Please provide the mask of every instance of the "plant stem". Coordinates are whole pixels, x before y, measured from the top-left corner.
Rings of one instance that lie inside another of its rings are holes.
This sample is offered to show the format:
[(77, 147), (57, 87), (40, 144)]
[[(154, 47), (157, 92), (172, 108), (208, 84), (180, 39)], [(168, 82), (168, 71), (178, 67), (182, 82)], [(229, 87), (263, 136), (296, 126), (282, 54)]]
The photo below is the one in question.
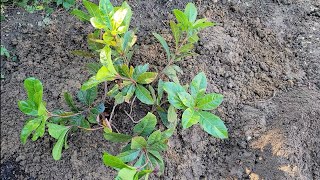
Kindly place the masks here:
[(116, 77), (118, 79), (130, 81), (134, 84), (136, 84), (136, 81), (134, 79), (130, 78), (122, 77), (122, 76), (118, 74)]
[(133, 123), (139, 123), (141, 121), (139, 120), (140, 121), (135, 121), (131, 115), (126, 111), (124, 110), (125, 113), (130, 119)]
[[(165, 70), (174, 63), (175, 59), (176, 58), (171, 58), (168, 63), (161, 71), (153, 82), (153, 86), (156, 81), (157, 83), (157, 80), (161, 78), (161, 77), (164, 73)], [(180, 46), (176, 48), (175, 55), (179, 54), (178, 53), (178, 50), (186, 43), (189, 37), (187, 35), (184, 40), (181, 42)]]
[(116, 104), (115, 104), (112, 109), (112, 111), (110, 115), (109, 122), (111, 124), (112, 124), (112, 120), (116, 106), (118, 105)]
[(66, 118), (75, 116), (81, 114), (82, 112), (77, 113), (70, 115), (61, 115), (53, 114), (49, 112), (49, 117), (57, 117)]
[(81, 129), (83, 129), (91, 131), (99, 130), (105, 128), (103, 126), (101, 127), (91, 129), (93, 128), (86, 128), (79, 126), (75, 126)]
[(184, 40), (183, 40), (178, 48), (176, 48), (175, 55), (177, 55), (178, 54), (178, 50), (186, 43), (189, 37), (187, 35)]
[(136, 98), (136, 95), (135, 95), (132, 101), (130, 106), (130, 110), (129, 114), (131, 115), (133, 108), (133, 104)]

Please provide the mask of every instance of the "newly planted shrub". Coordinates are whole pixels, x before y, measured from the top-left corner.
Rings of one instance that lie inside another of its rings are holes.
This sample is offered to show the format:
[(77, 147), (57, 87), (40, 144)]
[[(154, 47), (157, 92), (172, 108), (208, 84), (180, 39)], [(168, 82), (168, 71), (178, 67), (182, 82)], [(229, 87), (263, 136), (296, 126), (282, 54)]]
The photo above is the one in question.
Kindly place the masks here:
[[(224, 97), (220, 94), (206, 92), (207, 82), (205, 74), (202, 72), (195, 76), (190, 84), (181, 85), (177, 73), (182, 73), (181, 68), (175, 63), (184, 59), (184, 57), (194, 55), (194, 45), (199, 39), (198, 35), (199, 31), (215, 24), (203, 19), (197, 19), (197, 11), (194, 4), (188, 3), (184, 11), (175, 9), (173, 12), (178, 22), (170, 21), (170, 25), (175, 42), (172, 49), (161, 35), (153, 33), (164, 49), (167, 59), (166, 66), (159, 72), (148, 71), (149, 65), (145, 64), (134, 66), (130, 64), (133, 52), (133, 47), (137, 39), (133, 31), (129, 29), (132, 12), (130, 7), (125, 1), (120, 7), (115, 7), (107, 0), (101, 0), (99, 5), (83, 0), (88, 13), (78, 10), (71, 12), (82, 20), (89, 21), (97, 29), (88, 36), (88, 44), (93, 53), (99, 53), (100, 57), (99, 63), (92, 63), (88, 65), (89, 70), (92, 75), (82, 86), (77, 95), (78, 100), (84, 105), (80, 107), (76, 106), (70, 93), (65, 93), (64, 97), (71, 111), (56, 110), (51, 112), (46, 107), (46, 103), (42, 100), (43, 88), (41, 82), (33, 77), (25, 80), (25, 86), (28, 96), (27, 100), (18, 102), (21, 112), (35, 117), (27, 121), (21, 133), (21, 143), (26, 143), (28, 137), (32, 134), (32, 141), (44, 136), (46, 126), (50, 136), (58, 140), (53, 148), (52, 155), (55, 160), (60, 159), (63, 147), (68, 149), (67, 140), (68, 134), (81, 129), (89, 131), (102, 130), (104, 138), (109, 141), (124, 144), (121, 152), (117, 155), (112, 155), (106, 152), (102, 155), (104, 164), (118, 170), (117, 179), (133, 179), (148, 178), (150, 174), (157, 176), (163, 174), (165, 164), (161, 155), (168, 147), (168, 140), (173, 134), (177, 126), (181, 125), (185, 129), (199, 123), (202, 128), (212, 136), (223, 139), (228, 137), (227, 128), (219, 117), (210, 112), (221, 104)], [(130, 104), (130, 112), (124, 111), (135, 125), (132, 133), (124, 134), (119, 132), (112, 120), (116, 106), (123, 103)], [(147, 113), (143, 118), (137, 121), (131, 117), (133, 102), (137, 99), (144, 104), (152, 106), (152, 111)], [(97, 102), (97, 93), (99, 84), (103, 85), (105, 92), (102, 101), (108, 98), (113, 101), (113, 106), (105, 109), (105, 102)], [(158, 117), (166, 128), (158, 128), (160, 123)], [(180, 117), (178, 110), (182, 113)], [(112, 109), (110, 113), (107, 109)]]

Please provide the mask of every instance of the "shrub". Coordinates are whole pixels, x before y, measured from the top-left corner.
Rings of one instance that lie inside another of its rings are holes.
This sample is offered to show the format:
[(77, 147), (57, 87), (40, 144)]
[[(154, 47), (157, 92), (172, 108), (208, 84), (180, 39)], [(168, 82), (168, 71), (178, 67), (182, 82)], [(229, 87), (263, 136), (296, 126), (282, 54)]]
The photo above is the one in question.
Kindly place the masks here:
[[(215, 24), (204, 19), (197, 19), (197, 11), (194, 4), (188, 3), (184, 11), (176, 9), (172, 10), (178, 22), (170, 21), (170, 25), (174, 39), (174, 48), (170, 49), (164, 38), (157, 33), (153, 33), (166, 52), (167, 64), (160, 72), (150, 72), (148, 64), (142, 64), (135, 67), (129, 64), (133, 53), (133, 47), (137, 39), (135, 33), (129, 27), (132, 14), (130, 6), (125, 2), (119, 7), (115, 7), (107, 0), (101, 0), (99, 5), (84, 0), (83, 3), (88, 13), (76, 9), (71, 12), (84, 21), (89, 21), (97, 29), (88, 36), (88, 44), (90, 49), (100, 55), (100, 63), (91, 63), (88, 67), (93, 76), (83, 84), (76, 98), (84, 105), (80, 107), (75, 105), (72, 95), (68, 93), (64, 94), (65, 101), (70, 108), (71, 112), (58, 110), (52, 112), (46, 109), (46, 104), (43, 100), (43, 87), (40, 81), (33, 77), (25, 79), (24, 86), (27, 92), (28, 98), (18, 103), (20, 110), (24, 113), (34, 117), (27, 121), (21, 132), (21, 140), (24, 145), (31, 134), (33, 142), (44, 135), (45, 129), (48, 128), (49, 135), (58, 140), (52, 150), (53, 159), (60, 160), (63, 147), (68, 149), (67, 140), (68, 134), (79, 129), (90, 131), (101, 130), (105, 139), (112, 142), (123, 143), (124, 146), (119, 154), (114, 156), (106, 152), (102, 155), (104, 164), (119, 171), (116, 179), (139, 179), (143, 177), (147, 178), (151, 174), (158, 176), (163, 173), (165, 164), (161, 155), (168, 147), (167, 143), (179, 124), (185, 129), (199, 123), (206, 132), (215, 137), (223, 139), (228, 137), (227, 128), (219, 117), (209, 112), (219, 106), (224, 98), (221, 94), (211, 93), (206, 94), (207, 82), (205, 74), (202, 72), (195, 76), (190, 84), (181, 85), (177, 74), (183, 71), (175, 63), (182, 60), (187, 56), (196, 55), (193, 51), (194, 45), (199, 39), (198, 35), (199, 31)], [(116, 106), (123, 103), (128, 103), (132, 111), (132, 104), (137, 99), (144, 104), (152, 106), (152, 111), (147, 113), (143, 118), (137, 121), (131, 117), (131, 111), (126, 113), (135, 125), (131, 134), (122, 134), (113, 126), (112, 119)], [(104, 96), (113, 99), (114, 104), (110, 113), (106, 116), (105, 102), (97, 102), (98, 84), (104, 85), (105, 92)], [(161, 131), (157, 126), (159, 117), (166, 128)], [(183, 111), (180, 119), (178, 111)]]

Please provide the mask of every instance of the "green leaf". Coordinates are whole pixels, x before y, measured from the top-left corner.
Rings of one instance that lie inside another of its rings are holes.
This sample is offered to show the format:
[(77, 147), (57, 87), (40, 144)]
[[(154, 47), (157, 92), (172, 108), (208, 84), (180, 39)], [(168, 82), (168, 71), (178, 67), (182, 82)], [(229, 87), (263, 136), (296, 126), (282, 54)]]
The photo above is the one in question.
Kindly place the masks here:
[(174, 126), (175, 127), (170, 127), (170, 128), (162, 132), (162, 137), (163, 139), (167, 139), (171, 137), (174, 133), (176, 127)]
[[(144, 154), (141, 154), (139, 158), (135, 164), (133, 165), (136, 167), (142, 167), (146, 162), (146, 158)], [(144, 169), (143, 167), (142, 169)]]
[(91, 17), (90, 20), (91, 23), (94, 28), (99, 29), (105, 29), (106, 27), (106, 26), (102, 20), (100, 18), (96, 17)]
[(27, 139), (31, 134), (31, 133), (39, 127), (41, 123), (42, 119), (42, 117), (37, 117), (37, 118), (30, 120), (26, 123), (22, 129), (20, 136), (20, 137), (22, 144), (25, 144)]
[(158, 95), (157, 100), (157, 104), (160, 105), (161, 99), (162, 101), (163, 91), (163, 87), (164, 83), (161, 78), (160, 80), (159, 78), (158, 85), (158, 90), (157, 91)]
[(123, 7), (121, 7), (113, 14), (112, 18), (114, 21), (114, 23), (113, 28), (117, 29), (122, 23), (124, 20), (128, 12), (128, 9)]
[(77, 96), (77, 97), (81, 103), (82, 103), (88, 106), (92, 106), (91, 105), (97, 97), (97, 86), (93, 87), (84, 91), (82, 90), (78, 91)]
[(88, 11), (91, 16), (94, 17), (100, 18), (102, 17), (101, 12), (99, 9), (99, 7), (95, 4), (89, 1), (85, 0), (83, 0), (83, 4)]
[(158, 141), (158, 142), (153, 144), (149, 146), (148, 147), (148, 151), (154, 150), (155, 151), (164, 151), (168, 148), (167, 144), (167, 140), (161, 140), (163, 141)]
[(92, 76), (89, 80), (82, 84), (81, 89), (83, 91), (84, 91), (91, 88), (95, 87), (103, 81), (100, 81), (96, 80), (96, 76)]
[(127, 64), (124, 64), (117, 66), (117, 69), (120, 74), (121, 75), (125, 77), (126, 77), (130, 78), (131, 76), (130, 70), (128, 65)]
[(165, 67), (164, 74), (168, 76), (169, 79), (178, 84), (179, 84), (179, 78), (177, 76), (176, 69), (171, 65), (172, 66), (168, 66), (166, 69)]
[(112, 81), (116, 79), (116, 74), (112, 73), (106, 66), (102, 66), (99, 70), (97, 74), (96, 75), (96, 81), (100, 82), (105, 81)]
[[(196, 33), (194, 34), (190, 37), (188, 38), (188, 42), (191, 43), (196, 43), (199, 39), (198, 35)], [(193, 47), (193, 46), (192, 45), (192, 47)]]
[(159, 143), (157, 142), (161, 141), (162, 137), (161, 131), (160, 130), (156, 130), (158, 131), (154, 131), (148, 138), (147, 143), (149, 145), (153, 145), (155, 143)]
[(176, 108), (175, 110), (174, 106), (170, 105), (168, 109), (168, 120), (170, 123), (174, 123), (177, 122), (177, 117)]
[(211, 94), (208, 94), (203, 97), (198, 98), (198, 101), (196, 107), (197, 105), (197, 108), (204, 110), (212, 110), (216, 108), (222, 103), (223, 99), (223, 95), (214, 93), (209, 93)]
[(59, 139), (60, 135), (64, 133), (65, 131), (69, 129), (69, 127), (61, 125), (50, 123), (47, 124), (48, 130), (48, 131), (50, 135), (51, 136), (56, 139)]
[(86, 69), (87, 67), (88, 71), (91, 75), (95, 75), (101, 67), (102, 67), (100, 63), (90, 63), (86, 64)]
[(115, 103), (116, 105), (120, 104), (124, 102), (125, 98), (120, 91), (114, 98), (115, 98)]
[(188, 3), (186, 6), (184, 14), (186, 14), (187, 18), (188, 16), (189, 21), (193, 23), (196, 19), (197, 15), (197, 10), (194, 4), (192, 3)]
[(76, 16), (77, 17), (82, 21), (90, 21), (90, 16), (86, 13), (82, 11), (77, 9), (73, 9), (71, 12), (71, 14)]
[(164, 85), (164, 89), (168, 94), (168, 100), (172, 106), (173, 105), (175, 108), (180, 109), (186, 109), (186, 107), (180, 99), (178, 95), (179, 92), (186, 92), (184, 88), (180, 85), (172, 82), (165, 82)]
[(217, 138), (225, 139), (228, 138), (228, 132), (226, 126), (225, 126), (223, 121), (217, 116), (208, 112), (202, 111), (199, 112), (200, 118), (199, 122), (203, 129), (211, 135)]
[(145, 180), (149, 180), (148, 179), (149, 174), (153, 172), (153, 170), (143, 170), (139, 171), (136, 175), (136, 176), (139, 180), (140, 179), (144, 176), (146, 176), (145, 179)]
[(63, 130), (65, 131), (62, 131), (58, 139), (58, 140), (54, 146), (52, 151), (52, 155), (54, 159), (55, 160), (59, 160), (61, 158), (61, 154), (63, 146), (65, 142), (66, 135), (68, 131), (71, 128), (67, 128), (65, 129)]
[(145, 64), (143, 65), (139, 65), (134, 68), (133, 79), (137, 79), (138, 76), (146, 72), (147, 72), (147, 71), (149, 68), (149, 64)]
[[(113, 65), (111, 57), (111, 48), (107, 46), (105, 46), (102, 50), (101, 48), (100, 56), (100, 60), (101, 64), (102, 64), (107, 67), (110, 65)], [(115, 69), (113, 72), (114, 73), (116, 73)]]
[(173, 21), (170, 21), (170, 24), (171, 30), (173, 34), (175, 41), (175, 46), (178, 47), (178, 46), (182, 32), (181, 31), (177, 24)]
[(64, 98), (67, 104), (70, 108), (72, 112), (76, 112), (76, 114), (79, 110), (76, 106), (74, 102), (71, 94), (67, 92), (64, 93)]
[(121, 33), (127, 32), (125, 31), (129, 31), (128, 30), (130, 23), (132, 15), (132, 11), (130, 6), (129, 5), (126, 1), (124, 1), (121, 6), (123, 8), (127, 9), (127, 12), (122, 24), (126, 27), (124, 29), (123, 27), (123, 32)]
[(124, 35), (122, 41), (122, 43), (121, 48), (123, 52), (127, 47), (129, 42), (132, 38), (133, 32), (131, 31), (127, 31)]
[(130, 85), (125, 87), (128, 87), (128, 89), (125, 96), (124, 95), (124, 100), (128, 103), (129, 103), (131, 98), (134, 94), (136, 88), (137, 87), (133, 84)]
[(90, 109), (90, 112), (88, 116), (87, 117), (88, 121), (91, 123), (95, 124), (99, 123), (97, 121), (97, 116), (105, 111), (105, 108), (104, 103), (100, 103), (94, 107)]
[(137, 172), (137, 170), (135, 169), (124, 168), (120, 170), (117, 177), (121, 179), (122, 180), (134, 180), (134, 177)]
[(200, 73), (194, 77), (190, 85), (190, 89), (191, 95), (195, 98), (197, 98), (197, 95), (200, 93), (205, 93), (207, 86), (207, 82), (205, 74), (202, 72)]
[(41, 122), (41, 123), (35, 131), (32, 138), (33, 141), (36, 141), (39, 137), (43, 137), (43, 136), (45, 132), (45, 128), (46, 120), (49, 118), (46, 116), (41, 116), (42, 121)]
[(140, 152), (140, 150), (134, 150), (136, 149), (132, 150), (131, 150), (123, 152), (117, 155), (117, 157), (121, 159), (124, 162), (130, 162), (136, 159), (138, 156)]
[(139, 123), (135, 125), (133, 130), (137, 135), (146, 136), (150, 134), (154, 129), (157, 123), (157, 121), (156, 116), (149, 112), (148, 113), (145, 117), (144, 117), (141, 119)]
[(184, 129), (191, 127), (193, 125), (198, 123), (199, 122), (200, 116), (198, 112), (191, 108), (189, 108), (185, 110), (182, 116), (182, 125)]
[(178, 95), (182, 103), (186, 106), (190, 108), (195, 106), (195, 102), (194, 99), (189, 93), (185, 92), (179, 92)]
[(90, 124), (85, 118), (83, 115), (75, 115), (77, 116), (72, 116), (71, 119), (70, 124), (74, 126), (79, 126), (85, 128), (90, 128)]
[(24, 80), (24, 86), (26, 90), (28, 95), (28, 99), (34, 102), (35, 102), (36, 106), (38, 107), (42, 101), (43, 89), (43, 87), (41, 81), (35, 78), (31, 77), (30, 77)]
[(158, 40), (161, 44), (165, 50), (167, 55), (167, 58), (169, 61), (170, 57), (170, 51), (169, 47), (167, 43), (164, 39), (163, 37), (156, 33), (153, 33), (153, 34)]
[(148, 156), (149, 154), (149, 158), (154, 167), (158, 167), (160, 170), (161, 171), (157, 174), (159, 175), (163, 173), (164, 173), (164, 163), (163, 159), (158, 151), (149, 151)]
[(184, 45), (178, 50), (182, 53), (187, 53), (191, 51), (194, 47), (195, 46), (191, 43), (189, 43)]
[(103, 155), (103, 161), (106, 166), (108, 166), (119, 169), (126, 168), (130, 168), (130, 166), (126, 165), (121, 159), (115, 156), (113, 156), (105, 152)]
[(115, 84), (109, 92), (108, 90), (107, 96), (114, 97), (119, 93), (119, 85), (117, 84)]
[(147, 142), (142, 136), (138, 136), (133, 138), (132, 137), (131, 145), (131, 149), (138, 149), (145, 148), (147, 146)]
[(117, 133), (111, 132), (106, 132), (105, 130), (104, 134), (103, 134), (105, 139), (110, 141), (113, 142), (126, 142), (130, 141), (132, 137), (128, 135), (124, 134)]
[(19, 101), (18, 104), (19, 109), (24, 113), (28, 115), (35, 116), (39, 115), (38, 114), (38, 110), (35, 103), (34, 102), (30, 100), (25, 100), (27, 101)]
[[(2, 45), (1, 46), (1, 50), (0, 48), (1, 52), (1, 54), (0, 52), (1, 56), (7, 56), (5, 57), (10, 58), (10, 54), (8, 50)], [(1, 20), (3, 16), (3, 15), (1, 12)]]
[(156, 78), (158, 73), (154, 72), (147, 72), (143, 73), (137, 77), (137, 82), (141, 84), (148, 84), (152, 82)]
[(149, 91), (144, 87), (141, 85), (137, 84), (136, 88), (135, 93), (138, 99), (143, 103), (150, 105), (154, 104), (154, 100), (151, 95)]
[(148, 85), (148, 88), (151, 93), (153, 99), (156, 103), (157, 99), (156, 94), (154, 88), (150, 85)]
[(188, 26), (189, 23), (188, 18), (181, 10), (175, 9), (174, 8), (173, 12), (178, 22), (184, 25), (184, 26)]
[(170, 127), (170, 122), (168, 120), (168, 114), (166, 110), (159, 106), (157, 106), (157, 112), (162, 122), (166, 127)]
[(45, 102), (41, 102), (39, 105), (38, 110), (38, 116), (47, 116), (48, 113), (45, 106)]
[(110, 0), (100, 0), (99, 3), (99, 8), (105, 15), (109, 15), (113, 10), (114, 9), (112, 3), (111, 4)]
[(206, 27), (210, 27), (215, 25), (215, 23), (207, 21), (206, 18), (202, 18), (204, 19), (200, 19), (196, 21), (193, 25), (193, 29), (201, 29), (199, 30), (206, 28)]

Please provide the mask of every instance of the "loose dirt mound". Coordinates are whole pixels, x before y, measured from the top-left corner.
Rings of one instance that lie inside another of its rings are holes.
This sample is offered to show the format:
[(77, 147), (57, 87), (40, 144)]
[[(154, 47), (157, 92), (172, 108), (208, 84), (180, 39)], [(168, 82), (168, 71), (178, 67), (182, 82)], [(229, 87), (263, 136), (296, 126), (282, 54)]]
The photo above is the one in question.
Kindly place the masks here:
[[(225, 121), (229, 129), (230, 139), (222, 141), (211, 137), (196, 126), (186, 130), (179, 129), (169, 143), (171, 148), (165, 153), (166, 170), (163, 179), (228, 179), (232, 178), (247, 179), (320, 179), (320, 96), (320, 4), (317, 0), (307, 2), (279, 0), (275, 1), (219, 2), (213, 1), (196, 1), (201, 15), (217, 22), (217, 26), (210, 28), (201, 34), (201, 38), (196, 50), (199, 55), (180, 64), (184, 71), (183, 80), (187, 82), (200, 71), (206, 72), (209, 82), (209, 91), (223, 93), (226, 100), (215, 113)], [(54, 161), (50, 155), (54, 140), (46, 138), (22, 146), (19, 141), (19, 134), (26, 117), (17, 109), (17, 100), (25, 98), (22, 81), (29, 76), (35, 76), (43, 81), (45, 88), (44, 95), (50, 109), (64, 107), (62, 92), (67, 91), (74, 93), (88, 77), (83, 64), (97, 60), (77, 57), (69, 52), (78, 49), (86, 49), (86, 34), (92, 30), (89, 25), (80, 22), (64, 12), (55, 13), (50, 24), (43, 28), (38, 26), (43, 17), (39, 14), (16, 14), (21, 9), (12, 9), (7, 24), (1, 27), (2, 36), (1, 43), (6, 45), (17, 57), (17, 63), (4, 59), (1, 65), (1, 71), (5, 73), (5, 80), (1, 81), (1, 178), (9, 179), (112, 179), (114, 171), (105, 167), (101, 161), (102, 152), (107, 151), (114, 153), (119, 150), (119, 146), (105, 141), (99, 132), (90, 133), (78, 132), (69, 138), (70, 149), (63, 151), (62, 161)], [(169, 14), (173, 8), (183, 8), (187, 1), (144, 1), (130, 2), (134, 12), (133, 27), (139, 27), (139, 46), (132, 63), (151, 63), (155, 69), (166, 64), (163, 51), (151, 35), (153, 31), (160, 32), (170, 41), (168, 21), (174, 17)], [(116, 120), (117, 126), (127, 130), (130, 123), (122, 113), (122, 109), (127, 107), (123, 106), (118, 109)], [(135, 106), (135, 110), (146, 111), (143, 107)], [(144, 115), (137, 113), (138, 118)]]

